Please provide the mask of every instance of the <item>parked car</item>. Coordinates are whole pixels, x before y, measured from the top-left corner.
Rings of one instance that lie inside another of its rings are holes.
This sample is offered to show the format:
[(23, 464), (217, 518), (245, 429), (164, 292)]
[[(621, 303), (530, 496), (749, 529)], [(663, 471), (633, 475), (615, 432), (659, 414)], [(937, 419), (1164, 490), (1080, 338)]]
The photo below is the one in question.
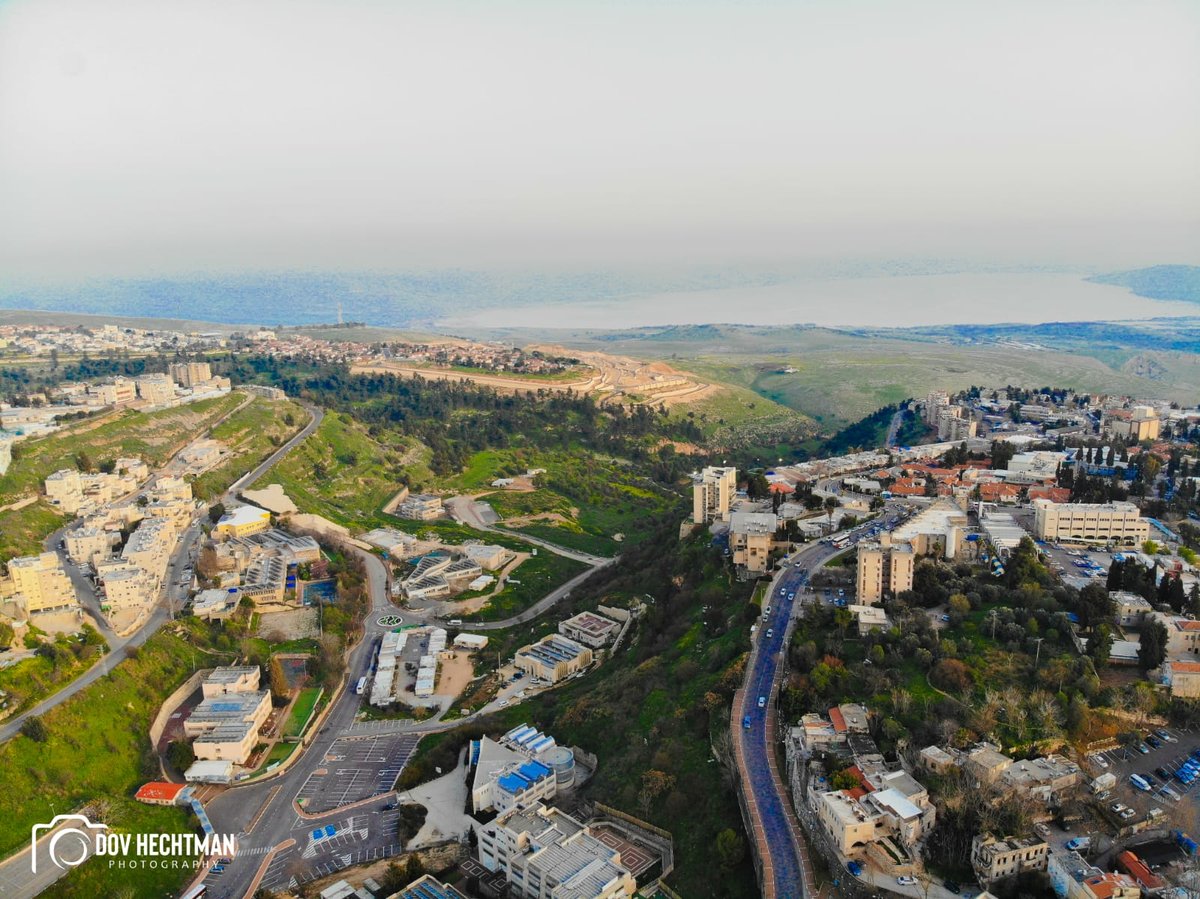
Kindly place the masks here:
[(1090, 757), (1093, 762), (1102, 769), (1108, 769), (1109, 764), (1103, 755), (1097, 754)]
[(1119, 813), (1119, 817), (1123, 820), (1130, 820), (1136, 816), (1136, 811), (1131, 808), (1126, 808), (1121, 812)]
[(1145, 742), (1149, 745), (1154, 749), (1161, 748), (1162, 742), (1154, 736), (1149, 735), (1145, 738)]
[(1170, 779), (1172, 775), (1169, 770), (1161, 766), (1156, 768), (1154, 772), (1161, 780), (1166, 781)]
[(944, 883), (944, 888), (949, 892), (956, 895), (960, 893), (962, 887), (956, 881), (950, 880), (946, 880)]
[(1119, 802), (1115, 802), (1110, 805), (1110, 811), (1116, 814), (1119, 814), (1128, 808), (1123, 804)]
[(916, 885), (916, 878), (908, 875), (897, 876), (897, 884), (900, 885), (907, 886)]
[(1144, 743), (1139, 742), (1135, 747), (1136, 751), (1142, 754), (1147, 754), (1151, 751), (1149, 747)]
[(849, 861), (847, 864), (847, 869), (854, 877), (860, 877), (863, 870), (862, 863), (855, 861)]
[(1044, 839), (1050, 836), (1050, 828), (1044, 823), (1038, 822), (1034, 827), (1036, 834)]
[(1155, 734), (1161, 739), (1169, 743), (1177, 743), (1178, 739), (1164, 729), (1155, 730)]

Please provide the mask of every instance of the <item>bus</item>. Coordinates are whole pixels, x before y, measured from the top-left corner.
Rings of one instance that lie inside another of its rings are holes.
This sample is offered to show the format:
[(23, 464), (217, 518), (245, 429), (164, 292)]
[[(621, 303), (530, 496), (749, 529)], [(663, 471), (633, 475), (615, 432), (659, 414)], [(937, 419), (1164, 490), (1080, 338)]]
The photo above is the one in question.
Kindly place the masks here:
[(358, 680), (357, 685), (355, 689), (355, 694), (360, 695), (364, 692), (366, 685), (367, 681), (367, 677), (363, 676)]
[(1135, 774), (1131, 774), (1129, 778), (1131, 785), (1143, 792), (1150, 792), (1151, 790), (1150, 784), (1141, 775)]
[(848, 545), (850, 538), (848, 535), (843, 535), (832, 540), (831, 545), (837, 549), (841, 549)]

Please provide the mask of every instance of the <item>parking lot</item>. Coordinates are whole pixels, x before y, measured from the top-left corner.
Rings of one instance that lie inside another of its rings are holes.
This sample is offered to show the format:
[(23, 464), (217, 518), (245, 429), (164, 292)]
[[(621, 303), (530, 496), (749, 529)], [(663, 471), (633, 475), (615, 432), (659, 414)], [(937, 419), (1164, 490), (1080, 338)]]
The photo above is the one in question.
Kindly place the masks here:
[(420, 738), (415, 735), (396, 733), (375, 735), (362, 738), (340, 738), (334, 742), (325, 757), (323, 766), (309, 776), (297, 794), (296, 801), (306, 812), (315, 813), (332, 810), (391, 790), (398, 776), (415, 750)]
[[(1089, 759), (1101, 759), (1100, 763), (1089, 761), (1088, 766), (1093, 777), (1104, 772), (1116, 775), (1117, 783), (1104, 803), (1107, 810), (1115, 801), (1134, 809), (1138, 814), (1126, 821), (1131, 822), (1142, 819), (1152, 808), (1161, 808), (1169, 813), (1176, 802), (1200, 802), (1200, 778), (1187, 786), (1174, 775), (1188, 759), (1191, 751), (1200, 749), (1200, 733), (1174, 728), (1165, 728), (1165, 732), (1177, 741), (1158, 740), (1160, 746), (1156, 749), (1148, 743), (1143, 742), (1147, 752), (1121, 747), (1094, 754)], [(1149, 793), (1136, 789), (1129, 781), (1133, 773), (1149, 779), (1155, 787)], [(1167, 785), (1180, 799), (1175, 799), (1160, 792)], [(1160, 767), (1172, 775), (1167, 781), (1157, 771)], [(1142, 729), (1142, 735), (1151, 734), (1152, 730)]]

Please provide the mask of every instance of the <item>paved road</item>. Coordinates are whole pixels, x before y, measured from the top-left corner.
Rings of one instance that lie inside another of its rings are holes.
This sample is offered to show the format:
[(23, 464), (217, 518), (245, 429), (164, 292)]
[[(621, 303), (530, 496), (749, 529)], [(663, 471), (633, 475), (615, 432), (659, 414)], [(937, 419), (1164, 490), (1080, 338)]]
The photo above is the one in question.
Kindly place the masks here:
[[(733, 726), (743, 783), (752, 821), (752, 838), (757, 841), (763, 868), (764, 895), (778, 899), (798, 899), (814, 892), (806, 845), (791, 803), (791, 794), (779, 770), (774, 748), (779, 735), (776, 706), (777, 688), (786, 665), (786, 650), (793, 621), (803, 603), (814, 595), (805, 590), (813, 574), (843, 551), (820, 542), (810, 543), (797, 550), (772, 582), (763, 604), (771, 609), (760, 623), (754, 651), (744, 682)], [(889, 505), (880, 521), (898, 520), (898, 502)], [(854, 542), (867, 536), (867, 525), (852, 530)]]
[(475, 506), (475, 502), (470, 496), (457, 496), (448, 500), (446, 504), (452, 517), (460, 523), (481, 531), (490, 532), (545, 548), (557, 554), (596, 566), (611, 564), (615, 559), (595, 555), (563, 547), (546, 540), (526, 534), (497, 528), (483, 520)]
[[(188, 589), (180, 580), (184, 566), (194, 564), (201, 532), (199, 514), (193, 520), (178, 542), (169, 563), (163, 596), (145, 622), (135, 631), (123, 637), (115, 634), (100, 611), (94, 588), (78, 566), (74, 565), (58, 547), (66, 528), (57, 530), (46, 539), (46, 549), (58, 552), (82, 605), (109, 644), (109, 652), (73, 682), (25, 712), (7, 721), (0, 729), (0, 744), (16, 735), (24, 721), (31, 716), (43, 714), (76, 694), (99, 679), (124, 658), (128, 648), (140, 646), (181, 608), (187, 597)], [(320, 408), (305, 404), (305, 408), (313, 415), (312, 421), (250, 473), (233, 484), (222, 499), (232, 498), (243, 485), (259, 478), (318, 427), (324, 414)], [(138, 493), (144, 493), (153, 482), (153, 478)]]
[(896, 445), (898, 434), (903, 422), (903, 418), (906, 410), (901, 408), (894, 414), (891, 420), (884, 445), (887, 447), (892, 447)]

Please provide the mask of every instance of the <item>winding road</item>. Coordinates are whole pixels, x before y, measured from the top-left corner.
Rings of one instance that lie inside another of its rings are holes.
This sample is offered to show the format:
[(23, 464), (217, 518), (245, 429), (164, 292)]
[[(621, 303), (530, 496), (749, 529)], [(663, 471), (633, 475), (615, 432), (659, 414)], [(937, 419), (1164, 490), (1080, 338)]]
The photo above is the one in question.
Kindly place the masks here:
[[(179, 583), (182, 569), (194, 558), (201, 531), (202, 513), (195, 516), (178, 541), (169, 563), (162, 596), (145, 622), (127, 636), (117, 636), (101, 613), (94, 588), (79, 567), (69, 560), (59, 545), (66, 528), (58, 529), (45, 540), (46, 548), (59, 554), (64, 567), (72, 581), (81, 604), (108, 643), (110, 650), (90, 668), (72, 682), (26, 711), (5, 722), (0, 729), (0, 744), (14, 737), (28, 718), (44, 714), (97, 681), (123, 659), (130, 648), (141, 646), (164, 624), (173, 618), (176, 610), (187, 599), (187, 586)], [(223, 500), (231, 499), (241, 487), (258, 479), (296, 446), (312, 434), (319, 425), (325, 413), (317, 407), (302, 403), (312, 416), (310, 422), (248, 474), (234, 483), (223, 496)], [(153, 478), (137, 492), (144, 492), (155, 482)]]

